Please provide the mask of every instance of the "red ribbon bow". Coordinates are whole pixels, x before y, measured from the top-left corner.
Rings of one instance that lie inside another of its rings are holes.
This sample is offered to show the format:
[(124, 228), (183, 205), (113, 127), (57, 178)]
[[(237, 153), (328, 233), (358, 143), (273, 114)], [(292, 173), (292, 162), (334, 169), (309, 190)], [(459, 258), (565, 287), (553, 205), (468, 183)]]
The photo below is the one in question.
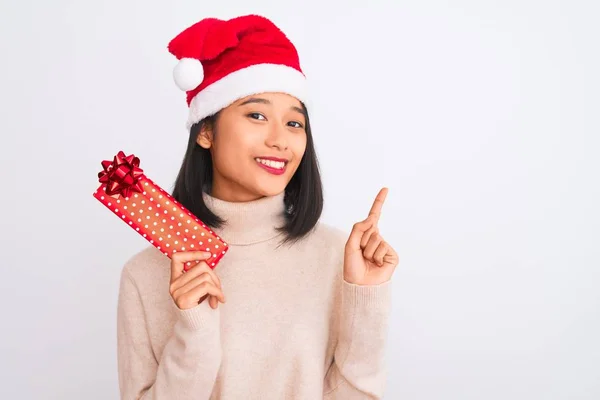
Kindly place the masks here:
[(104, 170), (98, 173), (99, 182), (106, 184), (106, 194), (117, 199), (119, 196), (130, 197), (133, 192), (143, 192), (142, 184), (139, 181), (143, 174), (143, 170), (139, 168), (140, 159), (132, 154), (125, 157), (124, 151), (119, 151), (112, 161), (105, 160), (101, 163)]

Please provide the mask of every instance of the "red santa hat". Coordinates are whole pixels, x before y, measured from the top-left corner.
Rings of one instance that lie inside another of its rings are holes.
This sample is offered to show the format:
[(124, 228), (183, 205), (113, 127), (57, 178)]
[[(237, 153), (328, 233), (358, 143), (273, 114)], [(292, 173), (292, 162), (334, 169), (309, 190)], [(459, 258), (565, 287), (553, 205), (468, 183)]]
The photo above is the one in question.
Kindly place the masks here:
[(297, 50), (284, 33), (271, 20), (258, 15), (247, 15), (225, 20), (207, 17), (184, 30), (169, 42), (168, 50), (179, 60), (172, 73), (176, 84), (181, 90), (186, 91), (189, 114), (186, 126), (188, 129), (195, 123), (217, 112), (239, 99), (249, 95), (267, 92), (281, 92), (289, 94), (306, 104), (308, 100), (306, 78), (300, 66)]

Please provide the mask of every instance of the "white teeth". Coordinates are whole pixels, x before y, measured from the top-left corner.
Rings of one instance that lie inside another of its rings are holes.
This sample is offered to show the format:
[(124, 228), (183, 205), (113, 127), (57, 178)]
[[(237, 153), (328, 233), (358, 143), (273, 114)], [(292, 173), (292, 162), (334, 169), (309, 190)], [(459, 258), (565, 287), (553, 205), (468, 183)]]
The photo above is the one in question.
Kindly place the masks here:
[(272, 168), (281, 169), (283, 169), (285, 165), (285, 163), (283, 162), (274, 161), (270, 160), (265, 160), (258, 158), (254, 159), (258, 162), (268, 166)]

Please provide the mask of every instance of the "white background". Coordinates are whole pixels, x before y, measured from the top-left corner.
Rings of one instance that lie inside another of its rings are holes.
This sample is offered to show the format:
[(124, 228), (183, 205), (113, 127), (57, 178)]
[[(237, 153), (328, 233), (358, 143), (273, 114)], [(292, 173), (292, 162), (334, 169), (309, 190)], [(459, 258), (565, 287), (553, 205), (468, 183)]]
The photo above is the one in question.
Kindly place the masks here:
[(600, 187), (599, 4), (594, 1), (376, 1), (348, 2), (172, 1), (1, 1), (0, 20), (1, 254), (0, 399), (118, 399), (116, 364), (116, 302), (120, 270), (125, 260), (148, 244), (93, 198), (101, 159), (110, 159), (119, 150), (139, 156), (146, 174), (170, 191), (187, 143), (185, 95), (174, 86), (171, 73), (175, 61), (165, 46), (183, 28), (207, 16), (225, 18), (257, 12), (274, 20), (296, 44), (313, 89), (314, 102), (310, 112), (326, 188), (324, 221), (345, 229), (364, 217), (381, 185), (391, 188), (381, 220), (382, 232), (400, 254), (400, 263), (393, 279), (394, 301), (387, 356), (389, 375), (385, 399), (419, 400), (600, 399)]

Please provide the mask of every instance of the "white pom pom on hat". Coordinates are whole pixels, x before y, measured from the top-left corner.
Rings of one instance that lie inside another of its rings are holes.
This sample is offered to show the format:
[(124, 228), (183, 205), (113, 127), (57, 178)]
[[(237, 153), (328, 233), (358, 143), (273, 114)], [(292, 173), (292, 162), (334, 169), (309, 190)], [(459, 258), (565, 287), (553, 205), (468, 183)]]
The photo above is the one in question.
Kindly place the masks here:
[(204, 78), (204, 70), (200, 61), (193, 58), (181, 58), (173, 70), (173, 76), (176, 86), (183, 91), (189, 91), (194, 89), (200, 85)]

